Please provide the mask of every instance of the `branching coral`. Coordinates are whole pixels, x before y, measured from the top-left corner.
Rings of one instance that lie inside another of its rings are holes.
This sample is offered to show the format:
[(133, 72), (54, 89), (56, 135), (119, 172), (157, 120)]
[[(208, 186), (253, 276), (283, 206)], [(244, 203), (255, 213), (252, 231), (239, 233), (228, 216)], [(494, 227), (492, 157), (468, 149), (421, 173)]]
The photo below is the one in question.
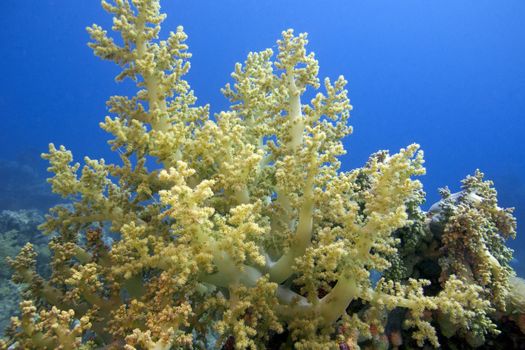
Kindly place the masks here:
[[(97, 348), (155, 349), (206, 348), (224, 345), (240, 349), (263, 349), (281, 335), (283, 348), (321, 349), (357, 346), (368, 339), (379, 342), (391, 310), (406, 309), (405, 324), (421, 347), (427, 341), (438, 347), (438, 337), (433, 325), (434, 313), (441, 312), (461, 328), (483, 323), (488, 330), (493, 329), (487, 314), (502, 303), (508, 275), (502, 261), (483, 250), (485, 226), (471, 228), (480, 236), (471, 249), (479, 254), (469, 262), (479, 268), (479, 285), (469, 286), (468, 274), (455, 266), (436, 294), (425, 292), (431, 281), (390, 273), (401, 257), (401, 232), (424, 216), (414, 214), (422, 196), (421, 183), (412, 177), (424, 174), (423, 153), (413, 144), (395, 154), (381, 152), (374, 154), (363, 168), (341, 172), (338, 157), (345, 153), (341, 139), (352, 132), (347, 123), (351, 108), (344, 77), (319, 82), (316, 56), (306, 51), (307, 34), (294, 35), (292, 30), (283, 31), (276, 55), (270, 50), (250, 54), (244, 64), (236, 64), (232, 82), (222, 90), (233, 106), (210, 119), (208, 106), (195, 106), (196, 98), (184, 77), (190, 67), (185, 34), (181, 26), (165, 40), (157, 40), (163, 16), (158, 0), (117, 0), (101, 4), (114, 18), (112, 29), (121, 34), (120, 45), (98, 25), (88, 28), (94, 53), (123, 67), (116, 80), (131, 78), (140, 89), (134, 97), (114, 96), (107, 102), (112, 115), (100, 125), (112, 135), (111, 148), (120, 153), (121, 165), (86, 158), (82, 169), (69, 150), (51, 145), (45, 157), (51, 164), (53, 191), (74, 201), (72, 207), (56, 206), (41, 229), (56, 234), (51, 241), (53, 274), (49, 280), (41, 279), (34, 270), (32, 249), (28, 245), (12, 264), (17, 282), (25, 284), (32, 301), (24, 301), (22, 319), (15, 319), (4, 347), (75, 347), (82, 343)], [(483, 185), (481, 219), (505, 221), (494, 209), (493, 197)], [(452, 245), (453, 219), (442, 238), (445, 251), (442, 261), (458, 258)], [(501, 286), (494, 295), (485, 292), (490, 281)], [(490, 241), (489, 246), (507, 257), (499, 241)], [(155, 159), (162, 167), (150, 171), (145, 165)], [(119, 237), (110, 245), (103, 239), (107, 232)], [(384, 275), (377, 283), (372, 283), (371, 270)], [(317, 91), (311, 101), (305, 101), (306, 90)]]

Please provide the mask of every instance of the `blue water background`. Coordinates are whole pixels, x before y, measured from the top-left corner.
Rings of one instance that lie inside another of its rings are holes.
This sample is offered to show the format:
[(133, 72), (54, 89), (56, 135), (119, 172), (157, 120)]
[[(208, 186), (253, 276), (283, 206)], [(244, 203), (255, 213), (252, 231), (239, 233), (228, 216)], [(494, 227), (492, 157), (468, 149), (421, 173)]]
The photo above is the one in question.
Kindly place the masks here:
[[(515, 206), (518, 219), (518, 238), (509, 244), (516, 250), (516, 268), (525, 276), (525, 232), (519, 228), (525, 225), (525, 120), (525, 0), (442, 0), (438, 1), (404, 0), (389, 1), (369, 0), (306, 1), (302, 0), (164, 0), (162, 9), (169, 14), (161, 36), (182, 24), (189, 35), (188, 43), (193, 54), (191, 71), (188, 78), (201, 104), (211, 103), (213, 113), (225, 109), (229, 106), (218, 90), (228, 81), (235, 62), (244, 60), (248, 52), (273, 47), (282, 30), (289, 28), (310, 33), (309, 49), (315, 52), (321, 66), (320, 75), (335, 78), (342, 73), (349, 82), (349, 95), (354, 106), (351, 121), (355, 133), (345, 141), (349, 153), (343, 160), (343, 168), (347, 170), (362, 165), (370, 154), (380, 149), (397, 150), (413, 142), (420, 143), (425, 152), (427, 173), (422, 179), (429, 198), (426, 208), (439, 198), (437, 188), (447, 185), (453, 190), (458, 190), (459, 181), (479, 168), (497, 184), (501, 206)], [(0, 159), (32, 162), (41, 171), (47, 165), (33, 156), (45, 151), (49, 142), (66, 145), (80, 161), (84, 155), (115, 160), (106, 144), (107, 136), (97, 125), (107, 113), (105, 102), (112, 94), (132, 94), (133, 85), (129, 83), (116, 85), (112, 79), (120, 71), (114, 64), (96, 59), (86, 44), (88, 37), (84, 28), (95, 22), (109, 29), (112, 21), (95, 0), (4, 0), (0, 5), (0, 143)]]

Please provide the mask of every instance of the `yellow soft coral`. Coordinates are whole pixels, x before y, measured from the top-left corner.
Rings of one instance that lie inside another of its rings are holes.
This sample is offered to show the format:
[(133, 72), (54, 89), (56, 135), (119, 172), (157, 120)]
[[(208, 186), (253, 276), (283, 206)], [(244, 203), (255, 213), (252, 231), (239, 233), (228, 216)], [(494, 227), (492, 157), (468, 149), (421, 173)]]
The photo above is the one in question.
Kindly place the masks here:
[[(94, 53), (123, 67), (116, 80), (131, 78), (139, 89), (134, 97), (112, 96), (108, 102), (110, 114), (100, 126), (112, 135), (111, 148), (120, 153), (120, 165), (85, 158), (82, 169), (67, 149), (51, 145), (44, 157), (50, 161), (53, 191), (73, 200), (73, 205), (53, 208), (42, 229), (53, 234), (53, 274), (48, 282), (34, 272), (34, 253), (28, 245), (12, 263), (15, 281), (26, 286), (25, 296), (36, 301), (24, 301), (22, 321), (15, 319), (6, 346), (22, 347), (37, 340), (66, 348), (85, 343), (99, 348), (160, 349), (221, 347), (221, 341), (237, 349), (261, 349), (281, 336), (280, 342), (299, 349), (320, 349), (353, 346), (367, 339), (386, 345), (385, 322), (392, 309), (406, 309), (406, 323), (419, 344), (439, 345), (431, 321), (432, 313), (440, 309), (457, 330), (480, 326), (479, 335), (495, 329), (487, 317), (492, 304), (467, 300), (483, 296), (482, 287), (466, 287), (464, 282), (451, 277), (436, 296), (424, 293), (430, 282), (424, 279), (380, 280), (375, 284), (370, 272), (381, 274), (393, 265), (402, 241), (394, 232), (412, 223), (407, 212), (422, 198), (421, 183), (413, 178), (424, 173), (422, 152), (415, 143), (394, 154), (384, 151), (374, 154), (363, 168), (341, 172), (338, 157), (346, 153), (341, 140), (353, 131), (347, 124), (351, 109), (344, 78), (319, 80), (319, 66), (314, 54), (307, 51), (307, 35), (284, 30), (274, 59), (272, 49), (250, 54), (244, 64), (236, 64), (232, 82), (222, 90), (233, 106), (210, 119), (208, 106), (195, 106), (196, 98), (184, 77), (190, 68), (186, 34), (180, 26), (163, 41), (158, 38), (162, 21), (159, 0), (102, 0), (103, 8), (114, 16), (112, 29), (122, 36), (116, 41), (97, 24), (88, 28)], [(482, 284), (506, 282), (495, 262), (480, 252)], [(492, 206), (483, 213), (504, 219)], [(145, 166), (154, 160), (161, 164), (150, 170)], [(501, 303), (505, 288), (493, 298)], [(309, 102), (305, 97), (312, 89), (315, 93)]]

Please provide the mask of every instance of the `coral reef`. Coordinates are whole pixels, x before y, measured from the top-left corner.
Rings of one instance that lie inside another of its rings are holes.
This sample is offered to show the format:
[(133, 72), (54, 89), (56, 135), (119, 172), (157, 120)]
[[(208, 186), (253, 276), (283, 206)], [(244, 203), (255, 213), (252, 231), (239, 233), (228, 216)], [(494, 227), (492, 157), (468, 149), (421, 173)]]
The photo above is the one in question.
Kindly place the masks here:
[(0, 213), (0, 336), (9, 323), (10, 316), (14, 315), (18, 309), (19, 297), (19, 290), (16, 285), (10, 281), (11, 276), (11, 272), (7, 263), (7, 258), (14, 258), (20, 250), (27, 242), (31, 242), (34, 246), (38, 254), (38, 260), (37, 264), (39, 274), (44, 276), (49, 275), (49, 250), (47, 246), (49, 239), (40, 233), (37, 227), (44, 222), (44, 217), (38, 210), (23, 210), (15, 211), (5, 210)]
[(121, 157), (120, 165), (85, 157), (82, 168), (65, 147), (51, 145), (44, 157), (50, 164), (52, 190), (74, 204), (53, 208), (40, 228), (51, 236), (51, 274), (47, 278), (37, 271), (35, 246), (27, 243), (16, 258), (10, 260), (14, 281), (24, 289), (20, 315), (13, 318), (0, 348), (23, 349), (211, 349), (380, 349), (406, 347), (436, 347), (460, 339), (476, 348), (499, 334), (498, 317), (506, 314), (507, 305), (522, 305), (510, 265), (511, 253), (504, 241), (515, 235), (515, 222), (511, 210), (499, 208), (494, 187), (479, 171), (465, 179), (459, 195), (442, 190), (443, 199), (426, 214), (419, 208), (424, 199), (421, 183), (415, 177), (424, 174), (423, 154), (415, 143), (393, 154), (386, 151), (375, 152), (364, 167), (343, 173), (338, 157), (346, 153), (341, 140), (353, 131), (348, 124), (351, 108), (344, 78), (319, 80), (316, 56), (306, 50), (307, 36), (284, 30), (275, 54), (270, 49), (250, 54), (243, 64), (238, 63), (223, 91), (232, 108), (209, 117), (209, 106), (198, 106), (185, 76), (190, 67), (185, 31), (180, 27), (165, 40), (157, 39), (162, 21), (159, 0), (103, 0), (103, 8), (114, 16), (112, 30), (122, 35), (117, 41), (96, 24), (88, 28), (94, 53), (123, 67), (116, 81), (129, 78), (138, 84), (136, 96), (112, 96), (108, 102), (110, 114), (100, 126), (113, 136), (110, 145)]

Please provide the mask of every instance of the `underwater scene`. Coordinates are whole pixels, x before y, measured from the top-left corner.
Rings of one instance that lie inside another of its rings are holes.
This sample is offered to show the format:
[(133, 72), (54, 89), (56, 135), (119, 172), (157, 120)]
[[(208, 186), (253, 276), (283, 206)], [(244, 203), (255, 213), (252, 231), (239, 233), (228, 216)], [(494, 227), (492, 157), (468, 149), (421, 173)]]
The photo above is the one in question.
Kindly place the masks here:
[(525, 106), (525, 2), (518, 0), (367, 1), (259, 0), (105, 0), (99, 1), (7, 0), (0, 3), (0, 116), (0, 350), (31, 349), (222, 349), (386, 350), (393, 349), (525, 349)]

